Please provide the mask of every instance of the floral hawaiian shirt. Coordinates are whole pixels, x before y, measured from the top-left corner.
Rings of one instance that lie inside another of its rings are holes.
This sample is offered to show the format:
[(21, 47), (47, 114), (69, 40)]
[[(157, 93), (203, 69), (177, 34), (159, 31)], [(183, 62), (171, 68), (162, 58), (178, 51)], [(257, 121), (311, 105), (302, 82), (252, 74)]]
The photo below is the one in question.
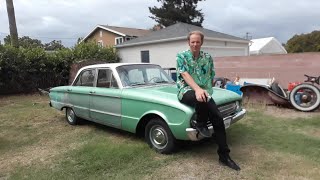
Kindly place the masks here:
[(200, 51), (200, 55), (199, 55), (198, 59), (194, 59), (192, 52), (190, 50), (186, 50), (177, 54), (177, 86), (179, 90), (178, 92), (178, 96), (179, 100), (181, 100), (183, 96), (188, 90), (192, 90), (192, 88), (187, 84), (183, 78), (180, 73), (187, 72), (189, 73), (195, 82), (196, 83), (203, 89), (207, 91), (210, 95), (213, 93), (212, 86), (212, 82), (215, 75), (213, 60), (210, 54)]

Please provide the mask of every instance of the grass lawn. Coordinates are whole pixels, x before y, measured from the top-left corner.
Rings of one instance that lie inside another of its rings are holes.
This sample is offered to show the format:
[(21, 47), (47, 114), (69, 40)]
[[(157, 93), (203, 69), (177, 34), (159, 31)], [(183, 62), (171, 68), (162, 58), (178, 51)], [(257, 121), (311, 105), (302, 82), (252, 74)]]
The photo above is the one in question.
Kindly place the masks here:
[(148, 147), (144, 140), (132, 134), (92, 123), (86, 122), (76, 126), (69, 126), (65, 120), (64, 112), (60, 112), (48, 106), (48, 97), (36, 95), (0, 96), (0, 179), (318, 179), (320, 175), (320, 112), (306, 113), (296, 111), (292, 109), (285, 109), (274, 107), (247, 107), (248, 113), (245, 118), (229, 128), (227, 133), (232, 156), (242, 169), (239, 173), (219, 165), (216, 152), (217, 147), (213, 140), (198, 142), (187, 142), (180, 145), (179, 151), (171, 155), (162, 155), (156, 153)]

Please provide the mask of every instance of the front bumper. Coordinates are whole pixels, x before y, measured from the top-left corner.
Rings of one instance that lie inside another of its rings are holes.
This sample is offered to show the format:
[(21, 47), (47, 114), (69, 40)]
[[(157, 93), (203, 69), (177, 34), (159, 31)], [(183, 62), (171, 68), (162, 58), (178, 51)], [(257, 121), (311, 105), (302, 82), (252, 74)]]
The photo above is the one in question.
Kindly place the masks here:
[[(246, 111), (247, 110), (243, 109), (241, 111), (232, 116), (225, 117), (224, 119), (225, 127), (227, 128), (232, 124), (236, 122), (244, 117), (246, 113)], [(193, 128), (187, 128), (186, 131), (188, 138), (192, 141), (198, 141), (204, 138), (201, 134), (199, 134), (197, 130)], [(208, 127), (209, 131), (213, 134), (214, 130), (212, 125)]]

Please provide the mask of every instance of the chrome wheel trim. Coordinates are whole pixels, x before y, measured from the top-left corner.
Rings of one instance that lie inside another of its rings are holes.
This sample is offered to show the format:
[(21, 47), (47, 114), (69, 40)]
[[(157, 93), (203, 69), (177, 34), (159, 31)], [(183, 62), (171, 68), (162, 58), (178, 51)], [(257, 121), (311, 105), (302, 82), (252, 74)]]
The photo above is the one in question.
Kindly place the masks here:
[(151, 142), (153, 146), (157, 148), (158, 149), (163, 149), (167, 146), (168, 142), (168, 137), (167, 133), (162, 126), (156, 125), (150, 129), (149, 136)]
[(67, 120), (71, 123), (75, 122), (74, 121), (75, 116), (74, 111), (70, 108), (68, 108), (67, 111)]

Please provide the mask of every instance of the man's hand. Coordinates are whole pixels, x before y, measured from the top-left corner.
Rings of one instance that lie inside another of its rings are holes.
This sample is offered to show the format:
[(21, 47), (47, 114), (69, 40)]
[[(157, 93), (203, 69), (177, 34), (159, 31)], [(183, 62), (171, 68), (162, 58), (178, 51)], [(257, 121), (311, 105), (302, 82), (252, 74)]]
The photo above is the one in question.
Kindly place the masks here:
[(197, 101), (202, 102), (207, 102), (207, 98), (209, 97), (209, 94), (204, 90), (197, 85), (193, 79), (189, 74), (188, 72), (185, 72), (181, 73), (181, 74), (183, 78), (186, 82), (195, 92), (196, 97)]
[(200, 88), (199, 88), (195, 90), (195, 93), (197, 101), (202, 102), (207, 102), (207, 97), (210, 95), (207, 93), (208, 92)]

